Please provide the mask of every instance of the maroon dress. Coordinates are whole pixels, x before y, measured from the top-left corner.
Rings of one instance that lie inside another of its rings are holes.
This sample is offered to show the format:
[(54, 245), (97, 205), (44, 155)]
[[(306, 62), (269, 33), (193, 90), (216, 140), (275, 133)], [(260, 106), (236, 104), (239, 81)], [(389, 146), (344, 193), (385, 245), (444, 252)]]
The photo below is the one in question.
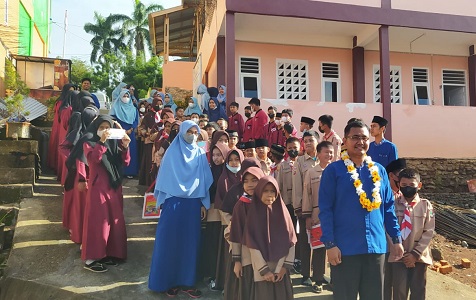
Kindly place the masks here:
[(48, 155), (47, 164), (48, 162), (48, 167), (55, 171), (56, 173), (57, 165), (57, 158), (59, 141), (58, 134), (60, 124), (59, 117), (59, 108), (61, 105), (61, 101), (57, 101), (54, 108), (54, 116), (52, 128), (49, 141)]
[[(82, 250), (81, 257), (83, 260), (92, 259), (96, 260), (101, 259), (107, 256), (122, 259), (127, 259), (127, 239), (125, 221), (123, 211), (123, 202), (122, 185), (115, 189), (111, 187), (108, 180), (109, 176), (101, 160), (107, 149), (104, 145), (98, 143), (93, 147), (86, 142), (83, 146), (84, 154), (87, 159), (90, 173), (89, 174), (88, 187), (84, 217), (82, 241)], [(128, 165), (130, 161), (130, 156), (128, 148), (127, 151), (122, 151), (122, 158), (124, 166)]]
[(58, 149), (59, 145), (60, 145), (65, 141), (67, 134), (68, 130), (69, 120), (72, 114), (72, 107), (70, 106), (60, 111), (60, 117), (61, 121), (58, 130), (58, 143), (56, 151), (57, 161), (57, 180), (64, 184), (63, 172), (65, 171), (65, 162), (64, 157)]

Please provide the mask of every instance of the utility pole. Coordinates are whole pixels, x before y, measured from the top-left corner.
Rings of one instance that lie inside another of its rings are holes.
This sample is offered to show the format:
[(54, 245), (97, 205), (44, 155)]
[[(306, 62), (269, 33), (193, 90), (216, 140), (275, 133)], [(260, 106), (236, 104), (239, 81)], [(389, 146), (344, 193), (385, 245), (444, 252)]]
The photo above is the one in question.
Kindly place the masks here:
[(64, 32), (63, 49), (62, 57), (64, 60), (65, 54), (66, 37), (66, 35), (68, 22), (67, 21), (67, 10), (65, 10), (64, 27)]

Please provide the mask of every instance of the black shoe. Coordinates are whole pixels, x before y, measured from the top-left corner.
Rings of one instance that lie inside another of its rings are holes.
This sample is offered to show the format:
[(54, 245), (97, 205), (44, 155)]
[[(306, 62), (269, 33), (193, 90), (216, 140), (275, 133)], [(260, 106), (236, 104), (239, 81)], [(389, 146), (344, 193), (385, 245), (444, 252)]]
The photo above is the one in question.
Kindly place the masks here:
[(118, 266), (118, 262), (114, 259), (111, 257), (106, 257), (102, 259), (99, 262), (99, 263), (110, 266)]
[(84, 269), (94, 272), (98, 273), (102, 273), (108, 271), (108, 269), (101, 263), (97, 261), (92, 262), (94, 263), (89, 264), (85, 264)]
[(312, 291), (315, 293), (322, 293), (323, 289), (322, 285), (316, 283), (316, 285), (315, 283), (312, 287)]
[(299, 260), (295, 260), (293, 266), (293, 270), (295, 274), (300, 274), (301, 272), (301, 261)]

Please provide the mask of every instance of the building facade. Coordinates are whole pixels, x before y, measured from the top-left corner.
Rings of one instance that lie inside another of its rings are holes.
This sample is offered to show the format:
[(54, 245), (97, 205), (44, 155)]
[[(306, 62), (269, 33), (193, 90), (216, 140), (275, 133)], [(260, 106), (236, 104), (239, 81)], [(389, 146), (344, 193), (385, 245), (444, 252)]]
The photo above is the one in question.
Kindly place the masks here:
[[(202, 82), (210, 86), (225, 84), (227, 88), (227, 99), (233, 99), (244, 105), (254, 95), (265, 101), (262, 108), (272, 105), (281, 109), (289, 107), (295, 111), (294, 124), (298, 127), (300, 117), (304, 115), (316, 119), (323, 114), (334, 115), (335, 129), (341, 136), (348, 118), (359, 117), (370, 123), (373, 115), (381, 115), (391, 121), (386, 136), (397, 144), (401, 157), (431, 157), (464, 158), (476, 156), (476, 140), (470, 132), (476, 125), (476, 58), (474, 48), (476, 41), (476, 10), (468, 9), (473, 3), (469, 0), (446, 1), (368, 0), (251, 0), (247, 1), (233, 0), (204, 1), (199, 6), (184, 0), (181, 7), (149, 15), (154, 46), (157, 55), (187, 55), (177, 50), (184, 45), (175, 36), (183, 38), (188, 32), (188, 54), (195, 63), (190, 79), (195, 87)], [(192, 25), (188, 27), (182, 24), (188, 15)], [(164, 79), (169, 77), (164, 66)], [(194, 14), (184, 12), (192, 9)]]

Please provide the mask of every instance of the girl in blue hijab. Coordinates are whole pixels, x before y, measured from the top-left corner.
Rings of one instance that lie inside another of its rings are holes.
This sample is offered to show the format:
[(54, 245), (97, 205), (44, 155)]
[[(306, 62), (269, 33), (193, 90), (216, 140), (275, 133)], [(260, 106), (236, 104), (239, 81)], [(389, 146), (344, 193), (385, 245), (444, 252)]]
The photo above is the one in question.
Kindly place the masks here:
[(170, 105), (173, 113), (174, 113), (175, 116), (177, 105), (174, 103), (172, 95), (170, 93), (166, 93), (164, 98), (164, 107), (168, 105)]
[(191, 121), (185, 121), (180, 126), (179, 132), (169, 147), (162, 160), (155, 187), (154, 195), (157, 200), (157, 205), (162, 207), (161, 213), (157, 228), (148, 285), (149, 289), (159, 292), (166, 292), (169, 297), (177, 296), (181, 286), (183, 292), (194, 298), (201, 297), (201, 292), (194, 287), (196, 282), (196, 270), (200, 240), (201, 222), (206, 216), (206, 211), (210, 206), (210, 200), (209, 189), (213, 180), (205, 152), (196, 143), (200, 130), (197, 124)]
[(226, 112), (226, 86), (224, 85), (220, 85), (218, 89), (219, 93), (216, 98), (217, 98), (218, 102), (219, 102), (220, 106), (224, 107), (224, 108)]
[(202, 113), (202, 109), (201, 111), (197, 98), (193, 97), (190, 97), (188, 106), (185, 110), (184, 112), (184, 116), (189, 116), (193, 113), (197, 113), (199, 115), (203, 114)]
[(119, 96), (122, 90), (124, 90), (126, 88), (127, 84), (123, 82), (120, 82), (113, 91), (112, 94), (112, 101), (115, 101)]
[(138, 111), (132, 102), (132, 99), (128, 90), (124, 89), (120, 91), (118, 97), (114, 101), (112, 107), (110, 111), (110, 115), (114, 117), (126, 132), (131, 140), (129, 145), (131, 161), (130, 159), (130, 165), (124, 168), (124, 176), (131, 178), (138, 175), (139, 164), (138, 159), (137, 146), (137, 142), (135, 134), (135, 129), (137, 128), (139, 120), (139, 116)]
[(201, 108), (204, 109), (208, 109), (208, 104), (210, 97), (207, 87), (203, 84), (200, 84), (197, 89), (197, 94), (201, 95)]
[(208, 115), (209, 119), (209, 122), (216, 122), (221, 118), (228, 120), (228, 118), (224, 109), (223, 106), (219, 105), (218, 100), (212, 97), (209, 101), (209, 110), (205, 110), (205, 108), (203, 113)]
[(157, 90), (156, 89), (152, 89), (150, 92), (149, 97), (147, 100), (148, 103), (151, 104), (152, 104), (152, 103), (154, 96), (157, 92)]

